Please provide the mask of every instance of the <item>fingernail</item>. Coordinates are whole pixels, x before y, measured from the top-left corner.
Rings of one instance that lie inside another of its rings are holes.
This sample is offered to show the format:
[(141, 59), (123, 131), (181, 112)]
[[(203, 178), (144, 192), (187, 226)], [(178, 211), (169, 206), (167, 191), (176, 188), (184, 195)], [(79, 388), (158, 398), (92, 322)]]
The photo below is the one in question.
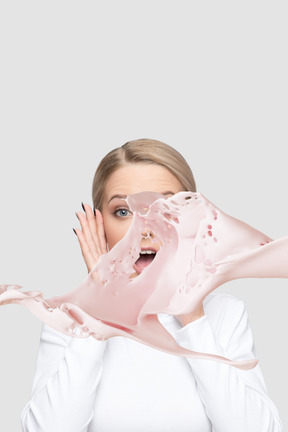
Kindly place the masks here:
[(72, 228), (76, 236), (77, 236), (76, 230), (73, 228)]
[(82, 207), (85, 213), (86, 213), (86, 212), (83, 202), (81, 202)]
[(79, 218), (76, 212), (75, 213), (76, 216), (79, 220)]
[(93, 211), (95, 217), (96, 215), (96, 211), (94, 207), (93, 206)]

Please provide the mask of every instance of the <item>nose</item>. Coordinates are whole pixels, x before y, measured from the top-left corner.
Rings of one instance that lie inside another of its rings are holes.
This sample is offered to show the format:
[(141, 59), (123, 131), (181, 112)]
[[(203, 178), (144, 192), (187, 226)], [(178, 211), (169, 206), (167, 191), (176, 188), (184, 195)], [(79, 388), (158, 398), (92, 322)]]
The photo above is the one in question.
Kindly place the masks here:
[(149, 238), (150, 238), (154, 239), (154, 235), (153, 230), (152, 232), (149, 228), (145, 228), (145, 230), (143, 230), (141, 234), (144, 239)]
[(143, 247), (148, 248), (150, 247), (157, 252), (161, 249), (160, 248), (163, 244), (161, 240), (156, 236), (153, 231), (148, 228), (144, 229), (141, 234), (142, 235), (141, 248)]

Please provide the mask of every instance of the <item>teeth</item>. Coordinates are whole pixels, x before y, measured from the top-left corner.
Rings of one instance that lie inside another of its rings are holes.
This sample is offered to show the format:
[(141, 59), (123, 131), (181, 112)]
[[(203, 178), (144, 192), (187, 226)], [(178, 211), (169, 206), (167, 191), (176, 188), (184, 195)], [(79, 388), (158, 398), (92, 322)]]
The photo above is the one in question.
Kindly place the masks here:
[(141, 254), (155, 254), (155, 251), (149, 250), (145, 250), (141, 251)]

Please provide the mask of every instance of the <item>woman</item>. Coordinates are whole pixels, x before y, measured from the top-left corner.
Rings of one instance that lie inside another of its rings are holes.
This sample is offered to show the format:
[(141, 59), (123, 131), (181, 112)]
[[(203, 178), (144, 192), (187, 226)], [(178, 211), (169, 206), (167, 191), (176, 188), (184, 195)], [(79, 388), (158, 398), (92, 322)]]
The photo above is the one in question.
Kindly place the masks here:
[[(101, 342), (91, 337), (84, 339), (70, 338), (44, 325), (42, 335), (31, 399), (22, 412), (22, 426), (24, 432), (114, 432), (119, 431), (132, 432), (177, 432), (280, 432), (282, 428), (277, 410), (267, 394), (262, 374), (258, 365), (253, 370), (245, 371), (215, 361), (192, 359), (170, 355), (124, 337), (115, 337)], [(101, 254), (107, 253), (126, 233), (132, 221), (132, 214), (122, 197), (146, 190), (170, 196), (182, 190), (196, 191), (193, 175), (186, 161), (176, 150), (159, 141), (142, 139), (129, 142), (107, 154), (98, 166), (93, 183), (93, 195), (94, 213), (88, 204), (83, 205), (84, 213), (76, 213), (82, 228), (75, 230), (88, 271), (92, 270)], [(255, 357), (253, 349), (253, 339), (244, 307), (241, 301), (225, 294), (209, 294), (196, 312), (176, 317), (164, 314), (158, 315), (161, 322), (180, 344), (194, 351), (218, 354), (236, 360), (244, 360)], [(152, 261), (147, 256), (147, 250), (157, 251), (157, 244), (152, 247), (151, 238), (143, 237), (141, 245), (143, 253), (134, 266), (136, 277)]]

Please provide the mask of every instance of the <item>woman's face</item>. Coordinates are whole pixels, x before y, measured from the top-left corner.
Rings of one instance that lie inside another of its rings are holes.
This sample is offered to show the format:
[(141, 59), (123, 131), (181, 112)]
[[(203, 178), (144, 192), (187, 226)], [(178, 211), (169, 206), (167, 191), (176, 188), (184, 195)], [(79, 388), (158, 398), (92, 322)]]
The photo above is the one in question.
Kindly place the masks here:
[[(118, 196), (125, 196), (145, 191), (150, 191), (160, 193), (168, 197), (184, 189), (178, 179), (164, 167), (156, 164), (135, 164), (128, 164), (114, 171), (109, 178), (104, 191), (102, 211), (105, 232), (109, 250), (118, 242), (122, 239), (128, 230), (131, 223), (133, 215), (129, 210), (127, 203)], [(152, 244), (149, 237), (141, 241), (141, 248), (149, 248)], [(157, 248), (157, 243), (153, 243), (153, 249), (159, 250), (160, 244)]]

